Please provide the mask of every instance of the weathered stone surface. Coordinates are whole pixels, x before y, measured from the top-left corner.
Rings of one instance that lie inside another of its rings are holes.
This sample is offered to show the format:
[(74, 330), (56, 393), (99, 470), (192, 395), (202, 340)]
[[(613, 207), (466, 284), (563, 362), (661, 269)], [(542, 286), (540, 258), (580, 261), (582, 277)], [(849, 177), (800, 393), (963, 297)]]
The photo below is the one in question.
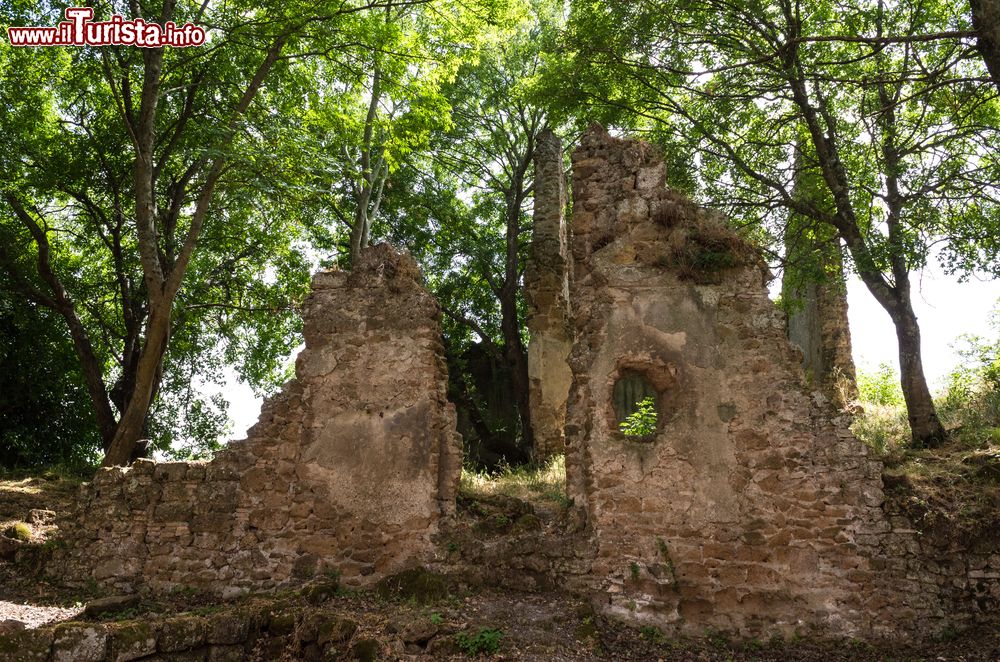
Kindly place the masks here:
[(128, 592), (144, 586), (162, 590), (179, 586), (203, 588), (226, 595), (303, 581), (334, 568), (347, 584), (367, 583), (415, 564), (432, 551), (430, 540), (441, 517), (453, 511), (462, 455), (453, 406), (447, 401), (439, 307), (423, 286), (414, 259), (383, 244), (364, 251), (351, 272), (333, 271), (318, 273), (303, 311), (306, 347), (297, 358), (296, 378), (263, 405), (260, 417), (246, 440), (232, 443), (211, 462), (136, 463), (133, 467), (102, 470), (82, 492), (76, 509), (62, 525), (68, 548), (58, 551), (50, 570), (81, 582), (93, 576), (100, 584)]
[(573, 340), (569, 312), (568, 228), (564, 218), (567, 200), (561, 142), (551, 131), (545, 130), (539, 135), (535, 158), (535, 177), (536, 187), (531, 250), (524, 275), (527, 309), (526, 323), (529, 333), (528, 354), (529, 398), (536, 459), (543, 459), (565, 451), (565, 429), (566, 406), (572, 375), (568, 362)]
[[(568, 489), (598, 547), (588, 578), (603, 595), (599, 607), (615, 616), (698, 633), (709, 627), (754, 636), (812, 627), (831, 632), (898, 636), (902, 632), (935, 632), (983, 614), (971, 588), (975, 580), (967, 569), (940, 571), (906, 518), (890, 519), (883, 510), (882, 467), (847, 430), (848, 421), (825, 398), (812, 398), (797, 353), (786, 340), (783, 317), (766, 295), (766, 269), (752, 248), (725, 226), (723, 219), (664, 188), (664, 163), (655, 148), (640, 141), (616, 140), (598, 127), (586, 133), (574, 157), (571, 299), (575, 341), (570, 361), (573, 372), (566, 425)], [(618, 379), (638, 373), (654, 391), (659, 414), (655, 433), (639, 440), (621, 434), (612, 400)]]
[(25, 623), (19, 620), (13, 619), (0, 620), (0, 635), (7, 635), (21, 631), (25, 629)]
[(54, 638), (54, 628), (42, 628), (44, 629), (26, 630), (0, 635), (0, 659), (16, 662), (43, 662), (49, 659)]
[(140, 601), (140, 596), (135, 594), (129, 595), (119, 595), (100, 598), (92, 600), (85, 605), (84, 610), (84, 615), (88, 617), (95, 618), (107, 614), (124, 610), (138, 605)]
[(805, 373), (811, 385), (820, 389), (840, 407), (849, 406), (857, 397), (856, 374), (853, 360), (843, 259), (839, 240), (833, 228), (813, 228), (805, 221), (793, 215), (787, 225), (785, 235), (786, 265), (783, 277), (782, 296), (788, 309), (787, 328), (789, 340), (802, 350)]
[(56, 516), (55, 512), (51, 510), (41, 509), (31, 509), (28, 514), (27, 521), (35, 525), (45, 526), (52, 524)]
[(147, 622), (131, 622), (115, 628), (111, 633), (108, 659), (118, 662), (125, 662), (145, 657), (156, 653), (157, 644), (156, 631), (152, 624)]
[(65, 624), (56, 627), (50, 659), (54, 662), (103, 662), (107, 653), (108, 645), (108, 635), (106, 627), (102, 625)]

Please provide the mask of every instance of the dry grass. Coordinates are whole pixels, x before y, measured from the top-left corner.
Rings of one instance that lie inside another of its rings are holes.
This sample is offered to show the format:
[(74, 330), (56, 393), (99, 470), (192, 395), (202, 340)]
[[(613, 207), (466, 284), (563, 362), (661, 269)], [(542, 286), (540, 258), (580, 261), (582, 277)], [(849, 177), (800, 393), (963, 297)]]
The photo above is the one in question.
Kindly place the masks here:
[(539, 466), (507, 467), (496, 473), (479, 472), (463, 467), (460, 483), (460, 491), (463, 495), (471, 497), (488, 497), (501, 495), (528, 501), (546, 500), (562, 504), (566, 503), (566, 486), (565, 457), (560, 455)]

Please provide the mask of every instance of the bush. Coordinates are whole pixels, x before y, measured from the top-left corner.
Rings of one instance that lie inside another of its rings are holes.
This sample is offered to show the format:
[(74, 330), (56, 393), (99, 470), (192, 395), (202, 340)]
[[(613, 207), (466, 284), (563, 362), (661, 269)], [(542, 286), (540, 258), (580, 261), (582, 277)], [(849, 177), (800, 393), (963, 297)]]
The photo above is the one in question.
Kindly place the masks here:
[(900, 383), (900, 378), (894, 367), (888, 363), (882, 362), (874, 372), (859, 371), (857, 379), (859, 398), (863, 403), (889, 407), (904, 406), (905, 403)]
[(638, 407), (636, 411), (626, 417), (619, 425), (620, 431), (627, 436), (643, 437), (656, 433), (657, 415), (654, 402), (652, 397), (647, 397), (636, 403)]
[(456, 634), (455, 639), (457, 645), (466, 655), (471, 656), (482, 654), (492, 654), (498, 652), (503, 634), (501, 630), (489, 628), (481, 628), (475, 634), (469, 635), (465, 633), (460, 633)]

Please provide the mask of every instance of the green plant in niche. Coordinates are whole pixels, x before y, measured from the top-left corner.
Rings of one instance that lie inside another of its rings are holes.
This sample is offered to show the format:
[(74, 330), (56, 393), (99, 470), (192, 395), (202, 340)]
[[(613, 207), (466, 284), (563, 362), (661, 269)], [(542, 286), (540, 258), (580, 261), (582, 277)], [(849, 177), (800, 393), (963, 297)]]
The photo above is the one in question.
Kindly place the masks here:
[(643, 437), (656, 433), (657, 413), (654, 401), (652, 397), (647, 397), (636, 403), (637, 407), (636, 411), (626, 417), (625, 420), (619, 423), (619, 428), (622, 433), (627, 436), (638, 437)]

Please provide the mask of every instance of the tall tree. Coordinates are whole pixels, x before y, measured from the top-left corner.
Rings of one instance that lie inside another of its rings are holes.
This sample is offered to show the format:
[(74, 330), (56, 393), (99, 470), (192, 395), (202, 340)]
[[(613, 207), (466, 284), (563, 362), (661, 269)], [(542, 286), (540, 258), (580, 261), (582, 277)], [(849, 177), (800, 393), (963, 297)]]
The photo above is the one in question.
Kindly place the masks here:
[[(393, 227), (391, 234), (417, 254), (444, 309), (452, 355), (466, 354), (473, 342), (499, 365), (504, 377), (493, 379), (504, 391), (502, 398), (514, 406), (517, 422), (516, 437), (520, 450), (507, 460), (527, 459), (533, 446), (528, 403), (528, 374), (524, 332), (523, 272), (530, 235), (530, 215), (534, 180), (533, 160), (537, 136), (547, 123), (544, 109), (529, 96), (526, 82), (539, 73), (544, 43), (554, 32), (558, 13), (554, 3), (536, 2), (521, 23), (501, 34), (492, 48), (483, 50), (475, 61), (464, 63), (453, 80), (441, 89), (451, 104), (450, 127), (432, 142), (429, 157), (407, 161), (404, 190), (391, 198), (385, 211)], [(482, 431), (492, 426), (483, 399), (474, 397), (473, 376), (458, 366), (457, 371), (466, 382), (459, 394), (470, 410), (484, 412), (475, 422)]]
[(483, 2), (470, 4), (455, 0), (435, 0), (424, 3), (397, 2), (367, 15), (354, 31), (355, 44), (350, 52), (324, 53), (309, 65), (315, 88), (308, 94), (307, 111), (296, 142), (304, 146), (302, 168), (307, 174), (309, 194), (303, 201), (328, 224), (337, 252), (336, 261), (348, 266), (376, 235), (388, 232), (380, 214), (396, 172), (409, 161), (418, 161), (426, 157), (433, 138), (450, 128), (450, 107), (444, 92), (461, 65), (478, 57), (479, 50), (497, 30), (492, 26), (516, 10), (517, 3)]
[[(790, 0), (769, 4), (707, 0), (672, 4), (651, 1), (625, 7), (580, 2), (573, 5), (567, 57), (551, 73), (553, 79), (571, 80), (578, 99), (625, 111), (653, 123), (668, 121), (697, 135), (702, 178), (700, 194), (749, 225), (786, 220), (791, 212), (834, 229), (845, 243), (855, 271), (890, 316), (897, 330), (901, 376), (914, 444), (933, 445), (945, 438), (922, 369), (919, 326), (911, 302), (911, 271), (923, 267), (936, 243), (951, 267), (997, 269), (998, 173), (998, 108), (995, 90), (983, 85), (982, 64), (968, 57), (964, 39), (924, 39), (968, 21), (951, 6), (927, 4), (888, 8), (881, 3), (861, 1), (848, 5), (817, 1), (805, 7)], [(828, 208), (793, 194), (797, 167), (820, 173)]]
[[(232, 341), (226, 351), (237, 352), (241, 344), (259, 369), (266, 351), (288, 345), (293, 327), (290, 302), (303, 291), (309, 265), (297, 240), (296, 215), (282, 218), (272, 175), (287, 152), (280, 147), (304, 80), (294, 65), (310, 53), (350, 52), (358, 25), (371, 12), (402, 4), (420, 4), (421, 0), (381, 0), (321, 3), (209, 4), (168, 0), (156, 5), (98, 8), (156, 22), (194, 23), (213, 27), (205, 46), (187, 50), (121, 48), (75, 49), (72, 54), (42, 59), (49, 68), (31, 62), (37, 51), (3, 50), (3, 107), (19, 109), (0, 120), (9, 147), (0, 157), (5, 232), (11, 240), (0, 260), (21, 294), (59, 313), (70, 330), (106, 450), (105, 465), (126, 464), (149, 423), (149, 410), (160, 388), (170, 341), (184, 335), (227, 331)], [(15, 7), (5, 19), (11, 24), (51, 24), (56, 17)], [(40, 106), (26, 107), (18, 91), (38, 86)], [(261, 334), (264, 351), (253, 350), (250, 329)], [(30, 272), (23, 255), (35, 255)]]

